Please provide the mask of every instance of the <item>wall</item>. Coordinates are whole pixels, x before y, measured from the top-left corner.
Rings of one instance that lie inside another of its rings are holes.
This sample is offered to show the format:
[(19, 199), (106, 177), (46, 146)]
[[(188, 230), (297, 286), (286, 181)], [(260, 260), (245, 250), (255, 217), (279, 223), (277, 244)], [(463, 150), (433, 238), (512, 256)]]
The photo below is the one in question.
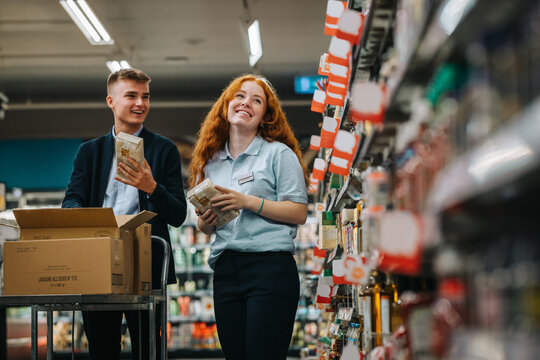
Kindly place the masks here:
[[(114, 121), (112, 113), (103, 101), (103, 106), (98, 108), (62, 109), (7, 110), (5, 119), (0, 120), (0, 140), (29, 139), (50, 139), (73, 138), (91, 139), (102, 135), (111, 129)], [(177, 107), (160, 107), (151, 105), (151, 109), (145, 122), (146, 126), (151, 130), (174, 140), (185, 140), (192, 141), (195, 137), (206, 114), (211, 106)], [(284, 106), (284, 110), (295, 133), (298, 138), (307, 137), (320, 132), (318, 123), (322, 121), (321, 115), (310, 111), (310, 102), (303, 102), (298, 105)]]
[(0, 182), (5, 182), (8, 189), (15, 187), (21, 188), (25, 190), (46, 190), (65, 189), (69, 180), (72, 170), (74, 157), (79, 146), (83, 141), (80, 139), (50, 139), (46, 140), (34, 139), (26, 140), (0, 140)]

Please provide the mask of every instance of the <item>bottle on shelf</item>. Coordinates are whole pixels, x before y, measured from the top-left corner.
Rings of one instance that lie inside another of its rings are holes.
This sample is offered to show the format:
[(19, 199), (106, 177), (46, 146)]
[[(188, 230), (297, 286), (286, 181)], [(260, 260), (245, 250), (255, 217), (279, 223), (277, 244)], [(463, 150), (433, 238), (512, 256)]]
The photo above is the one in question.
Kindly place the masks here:
[(371, 273), (369, 279), (369, 290), (372, 295), (372, 318), (374, 333), (373, 342), (372, 340), (373, 346), (378, 346), (382, 345), (382, 308), (381, 295), (382, 288), (379, 282), (379, 278), (377, 270), (373, 269)]
[(362, 320), (362, 334), (361, 349), (364, 354), (367, 354), (372, 348), (372, 335), (373, 329), (372, 318), (372, 292), (369, 285), (359, 288), (359, 313)]

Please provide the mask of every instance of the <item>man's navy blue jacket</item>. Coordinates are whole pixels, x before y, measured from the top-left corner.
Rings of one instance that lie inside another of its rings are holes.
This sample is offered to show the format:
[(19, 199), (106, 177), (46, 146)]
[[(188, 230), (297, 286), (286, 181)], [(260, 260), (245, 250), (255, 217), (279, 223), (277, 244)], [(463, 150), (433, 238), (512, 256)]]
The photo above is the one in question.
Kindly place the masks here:
[[(186, 215), (186, 204), (181, 173), (181, 161), (177, 147), (172, 141), (143, 127), (139, 136), (144, 139), (144, 155), (152, 171), (154, 179), (157, 183), (157, 187), (149, 198), (145, 192), (139, 190), (139, 200), (140, 210), (148, 210), (159, 214), (148, 222), (152, 225), (152, 234), (162, 237), (170, 243), (170, 239), (167, 224), (177, 227), (184, 222)], [(115, 150), (115, 143), (111, 131), (108, 134), (81, 144), (74, 160), (74, 167), (62, 205), (63, 208), (86, 207), (102, 207), (108, 182), (109, 174)], [(160, 287), (161, 266), (162, 260), (161, 250), (157, 248), (152, 248), (152, 280), (154, 289)], [(176, 277), (172, 250), (169, 265), (168, 283), (176, 283)]]

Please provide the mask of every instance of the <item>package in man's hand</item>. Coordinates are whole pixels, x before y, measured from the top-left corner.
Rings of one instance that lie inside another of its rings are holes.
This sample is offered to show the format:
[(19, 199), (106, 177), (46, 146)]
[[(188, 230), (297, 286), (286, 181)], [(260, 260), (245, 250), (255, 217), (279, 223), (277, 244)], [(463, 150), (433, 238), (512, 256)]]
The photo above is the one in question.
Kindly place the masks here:
[(232, 210), (222, 211), (216, 208), (213, 208), (210, 201), (212, 198), (222, 194), (219, 190), (217, 190), (211, 180), (207, 178), (195, 187), (188, 191), (187, 196), (188, 200), (202, 213), (211, 207), (217, 216), (217, 220), (216, 227), (221, 228), (239, 215), (239, 210)]
[[(144, 168), (144, 143), (142, 138), (135, 136), (122, 132), (116, 135), (116, 156), (117, 164), (124, 163), (136, 170), (133, 166), (128, 160), (128, 158), (132, 158)], [(119, 172), (118, 174), (119, 177), (124, 178)]]

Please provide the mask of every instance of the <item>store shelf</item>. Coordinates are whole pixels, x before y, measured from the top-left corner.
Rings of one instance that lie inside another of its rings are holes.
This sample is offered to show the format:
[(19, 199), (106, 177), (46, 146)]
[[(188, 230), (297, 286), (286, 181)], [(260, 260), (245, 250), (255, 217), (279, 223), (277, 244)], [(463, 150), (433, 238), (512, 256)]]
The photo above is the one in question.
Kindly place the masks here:
[(220, 349), (173, 349), (175, 350), (169, 349), (168, 356), (169, 359), (181, 358), (192, 359), (200, 359), (219, 358), (224, 359), (224, 352)]
[(303, 315), (298, 315), (298, 313), (295, 320), (297, 321), (308, 322), (316, 322), (320, 320), (320, 314), (315, 315), (317, 316)]
[(198, 251), (203, 250), (210, 248), (210, 244), (208, 243), (202, 243), (198, 244), (194, 244), (188, 247), (189, 248), (194, 248)]
[(212, 274), (213, 270), (208, 266), (192, 266), (194, 267), (189, 267), (182, 269), (177, 269), (176, 273), (177, 275), (190, 274), (200, 273), (205, 274)]
[[(381, 54), (387, 46), (389, 39), (391, 39), (392, 28), (396, 7), (396, 0), (373, 0), (367, 13), (365, 24), (365, 29), (358, 45), (353, 47), (351, 74), (348, 88), (351, 89), (354, 83), (358, 81), (369, 81), (371, 68), (378, 61)], [(375, 131), (372, 131), (367, 138), (363, 132), (355, 131), (361, 137), (359, 149), (352, 164), (357, 164), (358, 161), (363, 161), (371, 155), (368, 151), (371, 149), (372, 141), (375, 137)], [(338, 211), (334, 209), (342, 208), (351, 204), (351, 199), (346, 196), (346, 191), (340, 195), (336, 193), (331, 195), (331, 201), (327, 203), (327, 210)], [(352, 131), (355, 126), (350, 120), (348, 115), (349, 111), (349, 97), (347, 94), (342, 111), (340, 129), (348, 131)], [(333, 116), (333, 110), (336, 108), (332, 106), (327, 106), (327, 116)], [(351, 8), (356, 9), (361, 6), (359, 2), (350, 2)], [(373, 156), (369, 158), (369, 163), (376, 159), (380, 159), (380, 157)], [(388, 144), (384, 143), (382, 147), (386, 148)], [(331, 159), (331, 154), (327, 162), (330, 163)], [(325, 174), (328, 178), (329, 173)], [(377, 150), (381, 150), (378, 146)]]
[(208, 290), (204, 290), (186, 291), (177, 291), (169, 292), (169, 296), (173, 297), (186, 296), (200, 297), (205, 296), (212, 296), (213, 292), (209, 288)]
[(304, 265), (297, 265), (297, 271), (300, 273), (307, 274), (311, 274), (312, 268)]
[(209, 243), (203, 243), (201, 244), (194, 244), (187, 246), (183, 246), (178, 244), (174, 244), (172, 248), (175, 249), (180, 249), (187, 250), (194, 249), (195, 251), (199, 251), (204, 250), (211, 247)]
[(476, 330), (461, 331), (457, 331), (453, 334), (452, 347), (448, 359), (453, 360), (471, 359), (480, 360), (506, 359), (519, 360), (533, 360), (537, 359), (540, 352), (539, 334), (524, 334), (492, 332)]
[(422, 56), (419, 52), (422, 43), (425, 41), (428, 25), (436, 11), (439, 1), (424, 1), (417, 14), (418, 16), (414, 34), (410, 40), (409, 47), (409, 51), (402, 63), (398, 65), (394, 72), (387, 82), (387, 107), (386, 122), (395, 121), (405, 121), (405, 114), (409, 112), (410, 97), (412, 92), (417, 88), (424, 87), (431, 77), (433, 73), (433, 65), (431, 63), (433, 59)]
[[(223, 350), (217, 349), (168, 349), (168, 358), (171, 359), (179, 358), (194, 359), (224, 358)], [(68, 351), (60, 351), (54, 353), (54, 359), (72, 359), (72, 354)], [(76, 352), (73, 357), (75, 359), (85, 360), (89, 359), (89, 355), (87, 351), (81, 352)], [(122, 352), (120, 359), (132, 359), (131, 352)]]
[(418, 90), (423, 90), (440, 64), (446, 61), (462, 57), (468, 44), (480, 37), (489, 30), (508, 27), (511, 22), (516, 20), (516, 14), (523, 12), (523, 8), (530, 5), (531, 1), (523, 0), (506, 1), (502, 0), (446, 0), (442, 1), (425, 1), (424, 11), (425, 16), (421, 18), (416, 37), (417, 41), (411, 45), (412, 51), (406, 62), (398, 68), (394, 75), (388, 80), (387, 87), (389, 93), (386, 122), (397, 121), (402, 122), (407, 120), (406, 114), (410, 111), (410, 102), (411, 94)]
[(396, 0), (373, 0), (366, 19), (366, 23), (364, 32), (360, 41), (360, 45), (357, 49), (355, 56), (353, 71), (355, 71), (351, 76), (352, 80), (369, 77), (370, 67), (374, 65), (377, 59), (384, 49), (387, 41), (391, 33), (392, 24), (396, 6)]
[[(77, 351), (72, 355), (71, 351), (63, 350), (59, 351), (54, 351), (54, 359), (64, 359), (69, 360), (73, 359), (80, 360), (85, 360), (89, 359), (89, 355), (88, 351)], [(126, 351), (122, 351), (120, 355), (120, 359), (132, 359), (131, 353)]]
[[(353, 168), (357, 169), (362, 168), (364, 163), (374, 166), (381, 165), (388, 157), (392, 150), (394, 142), (394, 138), (396, 133), (396, 127), (394, 123), (381, 129), (377, 128), (373, 128), (370, 134), (366, 136), (362, 136), (358, 151), (353, 162)], [(345, 208), (350, 207), (357, 202), (362, 191), (362, 184), (359, 176), (361, 172), (353, 172), (346, 180), (344, 184), (331, 202), (329, 208), (330, 211), (338, 212)]]
[(295, 242), (295, 247), (297, 250), (301, 250), (312, 249), (314, 248), (315, 244), (307, 243), (299, 243)]
[[(225, 355), (221, 349), (169, 349), (168, 354), (168, 359), (224, 359)], [(299, 358), (300, 351), (301, 347), (290, 347), (287, 356), (293, 358)], [(54, 359), (72, 359), (70, 352), (61, 352), (59, 353), (55, 352)], [(83, 352), (74, 354), (74, 359), (86, 360), (90, 358), (87, 352)], [(130, 353), (121, 353), (121, 359), (132, 359)]]
[[(335, 202), (337, 199), (339, 192), (337, 189), (331, 189), (329, 190), (328, 199), (330, 199), (326, 201), (327, 205), (326, 207), (326, 211), (330, 211), (334, 206)], [(329, 173), (328, 171), (327, 174)]]
[(527, 175), (540, 169), (540, 121), (540, 98), (538, 98), (521, 113), (496, 132), (493, 136), (454, 161), (441, 171), (437, 178), (431, 191), (430, 207), (433, 212), (440, 213), (459, 204), (483, 195), (497, 193), (496, 200), (506, 199), (518, 195), (527, 184), (529, 179)]
[(199, 322), (214, 323), (215, 321), (215, 317), (213, 316), (172, 316), (169, 318), (169, 322), (174, 323), (186, 323)]
[[(335, 212), (356, 205), (356, 194), (369, 204), (370, 196), (390, 199), (392, 206), (415, 219), (416, 226), (407, 226), (406, 220), (366, 213), (361, 233), (342, 226), (340, 240), (352, 255), (359, 240), (358, 249), (378, 250), (377, 256), (383, 254), (379, 269), (392, 276), (373, 277), (385, 287), (388, 279), (401, 295), (406, 290), (421, 296), (408, 304), (407, 317), (417, 311), (426, 323), (434, 319), (433, 325), (421, 330), (406, 321), (405, 326), (409, 339), (435, 333), (434, 339), (425, 338), (416, 350), (406, 349), (394, 356), (409, 354), (415, 358), (476, 359), (537, 359), (539, 352), (536, 313), (533, 309), (532, 295), (538, 284), (534, 275), (538, 261), (538, 241), (537, 208), (540, 201), (540, 121), (540, 97), (531, 102), (517, 117), (507, 119), (539, 93), (535, 74), (537, 35), (531, 28), (537, 28), (538, 22), (525, 6), (538, 10), (530, 1), (445, 0), (399, 1), (400, 6), (411, 6), (396, 15), (397, 30), (403, 30), (394, 40), (375, 36), (379, 49), (392, 47), (393, 51), (377, 56), (364, 51), (374, 24), (374, 15), (370, 14), (364, 38), (353, 57), (355, 75), (351, 82), (368, 79), (387, 84), (387, 109), (384, 126), (348, 122), (348, 106), (345, 107), (341, 129), (363, 136), (350, 173), (339, 190), (333, 177), (326, 176), (319, 198), (325, 201), (325, 210)], [(430, 112), (414, 112), (414, 120), (422, 120), (422, 128), (412, 128), (408, 150), (392, 159), (398, 127), (409, 119), (411, 104), (416, 106), (417, 100), (438, 91), (437, 81), (444, 78), (445, 68), (456, 69), (457, 76), (435, 96), (430, 96), (433, 106), (426, 105)], [(451, 311), (438, 306), (440, 298), (458, 296), (444, 293), (445, 280), (457, 273), (466, 280), (463, 300), (468, 308), (461, 309), (462, 303), (454, 305), (451, 315), (463, 322), (442, 325)], [(363, 191), (361, 181), (364, 171), (377, 171), (380, 164), (390, 176), (388, 185), (374, 191)], [(326, 323), (321, 318), (332, 344), (319, 342), (326, 356), (341, 352), (333, 346), (349, 330), (338, 322)], [(411, 250), (408, 255), (395, 250), (405, 243), (402, 235), (404, 231), (414, 235), (410, 250), (422, 243), (421, 256)], [(334, 308), (351, 306), (340, 284), (330, 302)], [(379, 330), (393, 326), (385, 323), (382, 307), (371, 307), (372, 324), (380, 321)], [(410, 54), (405, 62), (402, 52), (398, 71), (394, 71), (396, 52), (409, 47)], [(432, 293), (438, 298), (432, 309), (423, 303), (422, 295)], [(417, 39), (412, 41), (410, 28), (398, 22), (412, 17)], [(369, 338), (375, 329), (369, 328), (362, 336), (362, 346), (370, 347)], [(412, 271), (401, 270), (399, 262), (416, 264)], [(479, 118), (484, 120), (482, 131), (474, 132)], [(364, 311), (365, 302), (353, 303), (358, 312)], [(445, 353), (451, 338), (455, 341), (452, 353)], [(483, 102), (478, 93), (496, 94)], [(441, 172), (442, 165), (464, 152)], [(500, 100), (504, 111), (496, 107), (485, 110)], [(387, 66), (379, 74), (379, 59)], [(432, 195), (426, 210), (426, 196), (429, 190)], [(485, 58), (478, 59), (476, 51), (484, 51)]]
[(332, 207), (331, 211), (336, 212), (340, 212), (343, 208), (347, 208), (353, 206), (359, 199), (359, 195), (362, 190), (361, 180), (354, 174), (349, 175), (346, 181), (339, 192), (335, 201)]

